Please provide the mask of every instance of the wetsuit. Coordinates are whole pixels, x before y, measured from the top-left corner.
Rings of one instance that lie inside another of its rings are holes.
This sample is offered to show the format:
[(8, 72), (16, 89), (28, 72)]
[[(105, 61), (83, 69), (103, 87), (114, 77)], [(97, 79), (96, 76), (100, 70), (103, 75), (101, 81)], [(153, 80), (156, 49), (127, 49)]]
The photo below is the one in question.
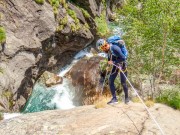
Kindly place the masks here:
[[(110, 44), (110, 50), (108, 56), (108, 61), (112, 60), (114, 64), (121, 67), (124, 72), (124, 73), (127, 77), (127, 71), (126, 69), (127, 67), (125, 55), (122, 52), (120, 47), (119, 46)], [(116, 91), (114, 83), (116, 77), (117, 77), (119, 70), (116, 66), (113, 66), (109, 79), (109, 84), (112, 95), (114, 99), (118, 99), (116, 97)], [(129, 98), (128, 97), (128, 88), (126, 83), (126, 79), (122, 72), (120, 72), (121, 85), (122, 85), (125, 95), (125, 99)]]

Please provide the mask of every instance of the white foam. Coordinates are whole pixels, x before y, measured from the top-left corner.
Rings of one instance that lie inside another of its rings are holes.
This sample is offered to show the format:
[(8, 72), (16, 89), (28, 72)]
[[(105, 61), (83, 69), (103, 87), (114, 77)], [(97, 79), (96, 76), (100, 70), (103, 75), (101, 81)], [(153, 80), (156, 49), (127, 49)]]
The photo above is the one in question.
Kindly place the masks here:
[(58, 85), (53, 88), (56, 92), (56, 93), (51, 102), (50, 101), (51, 106), (53, 104), (55, 104), (58, 109), (63, 109), (61, 110), (68, 109), (76, 107), (73, 104), (72, 98), (73, 100), (75, 90), (74, 90), (75, 88), (71, 86), (70, 81), (66, 79), (65, 80), (64, 78), (63, 83), (62, 85)]
[(61, 70), (58, 75), (59, 76), (63, 77), (72, 67), (77, 61), (78, 60), (73, 60), (71, 64), (66, 66), (63, 68)]
[(5, 120), (9, 119), (20, 116), (21, 115), (23, 114), (17, 113), (4, 113), (4, 118)]
[(109, 56), (105, 53), (98, 53), (98, 57), (99, 56), (106, 58)]

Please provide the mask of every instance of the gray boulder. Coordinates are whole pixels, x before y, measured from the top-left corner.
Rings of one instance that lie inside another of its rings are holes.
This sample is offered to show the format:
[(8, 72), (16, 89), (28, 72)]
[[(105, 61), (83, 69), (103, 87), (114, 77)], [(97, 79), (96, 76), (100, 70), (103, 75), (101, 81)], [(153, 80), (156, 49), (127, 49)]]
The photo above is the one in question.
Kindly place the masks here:
[[(9, 104), (8, 102), (12, 103), (11, 108), (8, 107), (4, 110), (18, 110), (24, 106), (24, 99), (26, 103), (26, 101), (29, 97), (32, 91), (33, 85), (44, 71), (56, 72), (65, 65), (70, 62), (76, 52), (82, 49), (88, 45), (93, 41), (94, 37), (89, 29), (84, 29), (84, 24), (86, 21), (83, 17), (82, 12), (77, 10), (77, 17), (81, 20), (79, 24), (80, 28), (76, 31), (72, 31), (71, 26), (73, 24), (75, 24), (75, 20), (67, 13), (67, 9), (60, 4), (56, 18), (53, 12), (53, 7), (46, 0), (42, 6), (38, 4), (33, 0), (2, 0), (0, 6), (0, 10), (1, 16), (0, 25), (4, 27), (6, 31), (6, 42), (0, 49), (0, 72), (0, 93), (0, 104), (1, 108), (5, 108), (4, 104)], [(57, 29), (59, 22), (65, 16), (67, 16), (67, 23), (63, 29), (57, 32)], [(2, 95), (6, 90), (12, 94), (12, 98), (10, 100), (4, 100), (7, 98)], [(76, 7), (71, 4), (71, 8)]]

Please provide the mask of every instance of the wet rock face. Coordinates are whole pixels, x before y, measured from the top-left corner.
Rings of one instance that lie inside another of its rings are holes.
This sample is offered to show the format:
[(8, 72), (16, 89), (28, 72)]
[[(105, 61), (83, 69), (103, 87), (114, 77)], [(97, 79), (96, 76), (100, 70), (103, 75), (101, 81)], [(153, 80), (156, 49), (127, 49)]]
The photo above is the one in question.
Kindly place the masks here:
[[(0, 25), (4, 27), (6, 31), (6, 42), (0, 49), (0, 96), (1, 98), (4, 91), (9, 91), (13, 95), (10, 102), (14, 103), (11, 108), (12, 109), (17, 110), (23, 106), (24, 100), (26, 101), (29, 97), (33, 87), (34, 83), (40, 76), (45, 70), (52, 71), (57, 71), (66, 64), (71, 61), (73, 55), (78, 51), (82, 49), (93, 41), (94, 37), (89, 29), (84, 29), (84, 27), (80, 27), (80, 29), (76, 31), (72, 31), (71, 24), (74, 23), (74, 19), (68, 15), (66, 10), (61, 4), (59, 7), (57, 17), (56, 19), (54, 15), (52, 7), (46, 0), (42, 6), (38, 4), (33, 0), (1, 0), (0, 3)], [(60, 31), (56, 31), (57, 27), (59, 24), (59, 19), (61, 19), (65, 16), (68, 16), (67, 23), (64, 28)], [(83, 26), (86, 21), (83, 17), (82, 12), (77, 10), (77, 15), (81, 21), (80, 22), (80, 26)], [(0, 106), (9, 110), (9, 107), (2, 106), (2, 104), (8, 104), (7, 96), (0, 99)], [(71, 8), (75, 7), (73, 4)], [(23, 101), (17, 101), (23, 99)]]
[[(77, 62), (67, 74), (66, 76), (67, 76), (71, 79), (74, 86), (79, 87), (79, 91), (76, 92), (76, 95), (74, 100), (80, 99), (79, 100), (78, 102), (82, 102), (81, 103), (86, 105), (91, 104), (93, 104), (98, 98), (102, 89), (101, 90), (102, 85), (100, 83), (101, 76), (99, 66), (99, 62), (104, 59), (104, 58), (97, 56), (94, 57), (81, 59), (81, 60)], [(103, 93), (104, 94), (108, 92)], [(76, 98), (77, 96), (77, 99)], [(79, 98), (80, 97), (82, 98)]]
[(68, 74), (69, 74), (72, 80), (72, 83), (75, 85), (83, 85), (87, 87), (92, 87), (96, 86), (100, 77), (99, 72), (99, 63), (102, 58), (100, 57), (93, 57), (89, 58), (85, 58), (77, 62), (72, 68)]

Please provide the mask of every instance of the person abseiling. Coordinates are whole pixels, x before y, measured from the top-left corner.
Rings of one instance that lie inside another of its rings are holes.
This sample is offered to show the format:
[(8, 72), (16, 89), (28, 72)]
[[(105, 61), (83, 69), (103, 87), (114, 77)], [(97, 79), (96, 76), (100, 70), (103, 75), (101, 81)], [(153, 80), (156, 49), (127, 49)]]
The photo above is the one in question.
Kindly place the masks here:
[(109, 84), (112, 96), (112, 99), (106, 104), (113, 104), (118, 103), (118, 100), (116, 95), (116, 91), (114, 83), (116, 77), (117, 77), (119, 70), (116, 66), (115, 66), (112, 64), (114, 64), (121, 67), (121, 68), (124, 73), (120, 72), (120, 76), (121, 84), (123, 88), (125, 96), (125, 100), (124, 100), (126, 104), (129, 102), (128, 93), (128, 88), (126, 82), (126, 78), (124, 75), (128, 76), (127, 75), (127, 66), (126, 61), (128, 53), (126, 47), (125, 48), (125, 43), (124, 41), (120, 39), (120, 37), (115, 35), (107, 39), (107, 41), (104, 39), (99, 39), (96, 43), (96, 47), (99, 48), (97, 49), (106, 53), (108, 53), (108, 64), (112, 65), (113, 65), (113, 66), (109, 77)]

